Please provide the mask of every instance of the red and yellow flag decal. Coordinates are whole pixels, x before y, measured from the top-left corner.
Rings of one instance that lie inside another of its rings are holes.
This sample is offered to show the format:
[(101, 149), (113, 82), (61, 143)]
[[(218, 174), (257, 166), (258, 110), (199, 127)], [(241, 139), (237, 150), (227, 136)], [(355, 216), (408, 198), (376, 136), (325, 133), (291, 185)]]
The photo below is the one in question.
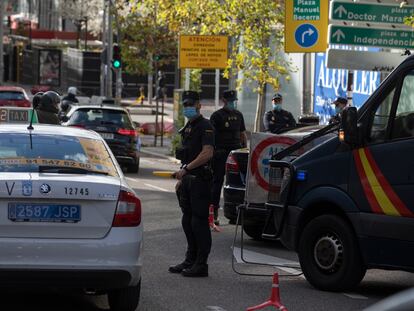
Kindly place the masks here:
[(414, 217), (413, 212), (408, 209), (395, 192), (382, 173), (368, 148), (361, 148), (353, 151), (356, 166), (364, 192), (373, 212), (375, 213), (395, 216)]

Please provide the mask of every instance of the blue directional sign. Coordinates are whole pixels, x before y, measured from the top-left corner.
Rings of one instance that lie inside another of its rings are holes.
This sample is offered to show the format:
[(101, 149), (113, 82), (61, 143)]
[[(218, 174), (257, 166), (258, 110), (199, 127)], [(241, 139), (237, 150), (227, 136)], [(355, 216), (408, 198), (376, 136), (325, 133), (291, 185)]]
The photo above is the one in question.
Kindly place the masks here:
[(302, 47), (307, 48), (313, 46), (318, 40), (319, 35), (317, 29), (314, 25), (310, 24), (302, 24), (296, 29), (295, 34), (295, 40), (298, 45)]

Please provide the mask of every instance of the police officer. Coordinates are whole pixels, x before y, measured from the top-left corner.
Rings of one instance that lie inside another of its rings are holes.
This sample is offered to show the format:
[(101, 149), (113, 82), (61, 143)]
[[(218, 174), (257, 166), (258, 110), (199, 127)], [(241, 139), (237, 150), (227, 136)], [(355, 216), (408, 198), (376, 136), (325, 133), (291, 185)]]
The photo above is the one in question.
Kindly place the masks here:
[(213, 171), (213, 177), (212, 198), (211, 202), (214, 206), (214, 220), (216, 225), (219, 225), (218, 214), (221, 190), (223, 185), (225, 172), (225, 164), (228, 156), (231, 150), (238, 149), (246, 146), (246, 130), (242, 113), (236, 109), (237, 99), (237, 92), (234, 90), (227, 90), (223, 92), (222, 99), (224, 107), (214, 112), (210, 117), (210, 121), (215, 130), (215, 151), (212, 165)]
[(273, 109), (265, 113), (263, 120), (265, 129), (266, 132), (270, 132), (276, 134), (282, 133), (288, 129), (292, 129), (292, 128), (296, 127), (296, 122), (291, 113), (287, 111), (282, 109), (282, 102), (283, 98), (280, 93), (276, 93), (272, 98), (272, 103)]
[(329, 123), (330, 124), (338, 122), (340, 122), (341, 118), (341, 114), (344, 108), (346, 107), (347, 103), (347, 99), (343, 97), (338, 97), (333, 103), (335, 106), (335, 115), (330, 118)]
[(178, 182), (176, 188), (179, 204), (183, 212), (182, 221), (182, 225), (187, 241), (187, 249), (184, 261), (177, 265), (169, 267), (169, 272), (174, 273), (180, 273), (184, 276), (189, 277), (204, 277), (208, 276), (208, 268), (207, 261), (211, 247), (211, 233), (208, 221), (209, 213), (208, 207), (210, 199), (211, 184), (212, 176), (209, 164), (214, 152), (214, 131), (209, 121), (200, 114), (200, 107), (199, 94), (192, 91), (185, 91), (183, 94), (183, 106), (184, 114), (189, 120), (180, 132), (182, 139), (182, 146), (176, 150), (176, 156), (182, 163), (181, 169), (174, 174)]

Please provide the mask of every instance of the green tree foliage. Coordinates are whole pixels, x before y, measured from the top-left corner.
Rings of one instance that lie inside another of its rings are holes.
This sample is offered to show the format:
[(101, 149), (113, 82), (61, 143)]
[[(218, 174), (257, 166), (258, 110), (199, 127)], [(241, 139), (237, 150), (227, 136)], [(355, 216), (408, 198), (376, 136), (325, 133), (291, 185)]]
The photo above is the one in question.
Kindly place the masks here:
[(166, 25), (161, 22), (159, 15), (160, 14), (158, 1), (154, 0), (145, 0), (143, 1), (130, 1), (126, 4), (125, 1), (119, 1), (118, 6), (120, 27), (123, 35), (121, 45), (122, 56), (125, 63), (127, 71), (139, 74), (154, 74), (156, 69), (172, 62), (176, 59), (177, 49), (177, 43), (176, 38)]
[(184, 34), (216, 35), (221, 34), (230, 36), (232, 44), (227, 68), (224, 77), (231, 78), (242, 71), (237, 84), (240, 88), (243, 83), (251, 84), (258, 95), (255, 125), (255, 130), (259, 130), (261, 125), (261, 119), (265, 109), (264, 96), (265, 85), (269, 85), (278, 91), (282, 77), (289, 80), (289, 73), (293, 68), (292, 64), (285, 59), (282, 54), (283, 46), (283, 34), (284, 8), (279, 1), (257, 0), (163, 0), (160, 5), (162, 9), (161, 17), (173, 32)]
[[(269, 85), (278, 91), (282, 77), (289, 80), (289, 72), (293, 69), (293, 65), (283, 57), (283, 37), (284, 7), (281, 0), (168, 0), (143, 0), (138, 3), (156, 14), (145, 15), (144, 22), (142, 17), (129, 21), (128, 33), (137, 33), (128, 44), (134, 46), (138, 42), (147, 42), (147, 35), (153, 35), (153, 23), (156, 19), (156, 25), (161, 25), (169, 28), (165, 32), (173, 35), (177, 41), (179, 34), (218, 35), (228, 35), (231, 39), (231, 51), (229, 55), (228, 66), (224, 74), (228, 79), (236, 76), (240, 77), (237, 84), (240, 88), (243, 83), (249, 83), (258, 94), (258, 98), (255, 125), (255, 130), (259, 130), (265, 105), (264, 100), (265, 85)], [(136, 14), (140, 9), (139, 5), (135, 5), (136, 11), (130, 14)], [(243, 75), (237, 75), (241, 71)], [(146, 20), (151, 16), (150, 20)]]

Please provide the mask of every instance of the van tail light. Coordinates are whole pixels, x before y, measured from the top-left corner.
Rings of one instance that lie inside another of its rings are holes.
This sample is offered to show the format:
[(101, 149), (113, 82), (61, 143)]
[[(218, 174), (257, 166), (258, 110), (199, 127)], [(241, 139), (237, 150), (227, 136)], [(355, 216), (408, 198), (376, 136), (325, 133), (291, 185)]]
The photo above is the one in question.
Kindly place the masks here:
[(231, 152), (227, 158), (226, 163), (226, 171), (230, 171), (239, 172), (239, 167), (238, 163), (235, 158), (233, 154)]
[(121, 189), (114, 218), (112, 226), (115, 227), (133, 227), (138, 226), (141, 222), (141, 202), (133, 193), (122, 190)]
[(118, 129), (117, 133), (121, 135), (131, 136), (136, 137), (137, 135), (137, 134), (136, 130), (132, 129), (134, 130), (119, 128), (121, 129)]

